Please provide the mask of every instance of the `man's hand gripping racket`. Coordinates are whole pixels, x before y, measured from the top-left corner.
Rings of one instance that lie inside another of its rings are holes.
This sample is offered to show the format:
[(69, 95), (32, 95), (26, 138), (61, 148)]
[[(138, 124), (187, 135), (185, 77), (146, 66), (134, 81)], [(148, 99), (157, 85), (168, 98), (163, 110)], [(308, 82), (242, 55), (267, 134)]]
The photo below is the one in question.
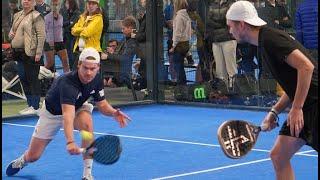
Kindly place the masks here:
[(95, 161), (102, 164), (109, 165), (113, 164), (119, 160), (122, 150), (121, 142), (119, 137), (114, 135), (105, 135), (98, 137), (89, 147), (85, 148), (80, 148), (80, 152), (84, 154), (91, 155)]
[[(262, 126), (257, 126), (249, 122), (242, 120), (229, 120), (220, 125), (220, 126), (217, 133), (219, 142), (223, 151), (227, 157), (234, 159), (238, 159), (246, 155), (254, 146), (261, 131), (265, 131), (269, 128), (267, 124), (262, 124)], [(278, 127), (278, 123), (276, 119), (276, 123)]]

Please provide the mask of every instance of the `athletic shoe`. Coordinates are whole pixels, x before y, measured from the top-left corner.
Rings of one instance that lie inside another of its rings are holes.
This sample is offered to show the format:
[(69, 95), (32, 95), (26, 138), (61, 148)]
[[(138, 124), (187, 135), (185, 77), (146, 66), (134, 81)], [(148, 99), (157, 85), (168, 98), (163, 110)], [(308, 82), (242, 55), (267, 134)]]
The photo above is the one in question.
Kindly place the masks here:
[(83, 176), (81, 180), (94, 180), (93, 176), (91, 175), (85, 177), (84, 178)]
[(38, 114), (38, 113), (37, 109), (36, 111), (32, 106), (30, 107), (26, 110), (22, 112), (18, 112), (22, 115), (27, 115)]
[(17, 159), (12, 161), (7, 167), (6, 172), (7, 176), (12, 176), (17, 173), (28, 164), (26, 163), (25, 162), (23, 156), (23, 154), (21, 157)]

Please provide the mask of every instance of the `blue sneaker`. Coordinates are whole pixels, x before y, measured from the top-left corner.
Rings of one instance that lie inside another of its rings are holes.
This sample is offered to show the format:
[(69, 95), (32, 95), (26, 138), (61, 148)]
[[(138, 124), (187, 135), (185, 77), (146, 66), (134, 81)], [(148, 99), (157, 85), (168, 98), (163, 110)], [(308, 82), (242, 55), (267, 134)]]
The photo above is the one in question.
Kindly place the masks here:
[(22, 168), (24, 168), (27, 164), (24, 160), (23, 156), (24, 158), (23, 154), (21, 157), (17, 159), (12, 161), (7, 167), (6, 172), (7, 176), (12, 176), (19, 172)]

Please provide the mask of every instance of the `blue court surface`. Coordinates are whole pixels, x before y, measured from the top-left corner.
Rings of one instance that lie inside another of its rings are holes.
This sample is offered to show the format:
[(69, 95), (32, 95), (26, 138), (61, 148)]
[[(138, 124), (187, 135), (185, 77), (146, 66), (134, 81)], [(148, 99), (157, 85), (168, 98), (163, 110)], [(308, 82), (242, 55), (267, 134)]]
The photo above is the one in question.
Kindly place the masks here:
[[(103, 134), (112, 133), (120, 136), (123, 147), (122, 156), (118, 162), (109, 166), (103, 166), (94, 162), (93, 169), (93, 174), (96, 180), (115, 179), (141, 180), (162, 179), (178, 179), (189, 180), (193, 179), (216, 180), (245, 180), (249, 179), (262, 180), (270, 180), (275, 179), (272, 163), (269, 157), (269, 152), (278, 133), (279, 128), (267, 133), (260, 133), (258, 141), (252, 151), (246, 156), (237, 160), (227, 158), (220, 148), (217, 137), (217, 130), (220, 124), (226, 120), (233, 119), (241, 119), (250, 121), (259, 125), (266, 113), (257, 111), (227, 109), (220, 109), (205, 107), (197, 107), (174, 105), (158, 105), (140, 105), (121, 108), (132, 118), (132, 122), (125, 128), (119, 128), (118, 124), (110, 117), (105, 117), (97, 111), (93, 112), (94, 120), (94, 129), (96, 137)], [(6, 121), (2, 123), (2, 179), (32, 179), (37, 180), (82, 179), (82, 156), (69, 156), (66, 150), (64, 134), (61, 129), (55, 139), (51, 142), (42, 156), (37, 162), (28, 165), (13, 177), (7, 177), (4, 172), (8, 163), (19, 156), (26, 150), (37, 118), (28, 118)], [(297, 180), (318, 180), (318, 153), (308, 146), (304, 146), (292, 159), (292, 163)], [(80, 141), (79, 134), (76, 130), (75, 135), (78, 145)], [(280, 123), (284, 120), (286, 114), (281, 114)]]

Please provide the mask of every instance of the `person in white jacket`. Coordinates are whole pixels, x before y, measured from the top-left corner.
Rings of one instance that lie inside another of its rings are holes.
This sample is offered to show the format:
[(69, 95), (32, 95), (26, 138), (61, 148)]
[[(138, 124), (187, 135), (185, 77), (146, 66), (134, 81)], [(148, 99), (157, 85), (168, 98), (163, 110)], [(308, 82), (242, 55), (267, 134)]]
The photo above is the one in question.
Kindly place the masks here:
[(181, 85), (186, 84), (186, 76), (184, 68), (184, 58), (189, 50), (189, 41), (191, 38), (191, 32), (192, 34), (191, 25), (191, 19), (190, 19), (186, 9), (188, 5), (187, 0), (178, 0), (174, 1), (174, 7), (173, 28), (173, 47), (168, 52), (173, 53), (173, 57), (174, 69), (177, 74), (177, 84)]

